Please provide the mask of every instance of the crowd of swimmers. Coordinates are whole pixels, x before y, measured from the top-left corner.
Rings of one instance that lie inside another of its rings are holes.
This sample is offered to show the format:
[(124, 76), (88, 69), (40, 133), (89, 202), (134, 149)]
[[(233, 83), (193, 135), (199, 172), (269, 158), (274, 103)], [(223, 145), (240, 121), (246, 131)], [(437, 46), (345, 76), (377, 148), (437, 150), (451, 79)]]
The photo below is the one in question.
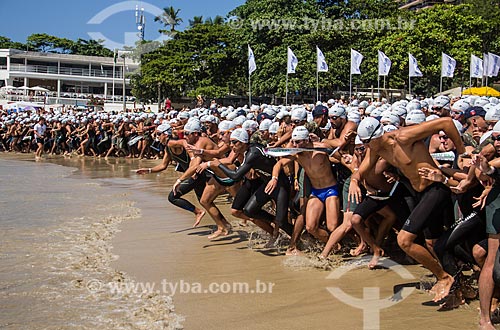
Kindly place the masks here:
[[(262, 104), (235, 108), (216, 106), (151, 113), (119, 113), (62, 111), (40, 114), (26, 112), (0, 115), (0, 150), (35, 152), (38, 159), (45, 152), (67, 155), (116, 156), (163, 159), (155, 167), (137, 169), (138, 174), (158, 173), (175, 164), (179, 176), (167, 197), (171, 203), (194, 214), (196, 227), (207, 213), (217, 225), (216, 230), (207, 237), (211, 240), (226, 236), (231, 232), (231, 224), (213, 201), (220, 195), (227, 192), (232, 196), (231, 215), (245, 222), (252, 222), (269, 235), (268, 247), (273, 247), (281, 234), (289, 238), (288, 255), (301, 254), (299, 241), (305, 231), (324, 244), (320, 257), (326, 259), (341, 248), (347, 234), (354, 233), (358, 245), (350, 252), (354, 256), (370, 252), (373, 256), (368, 266), (375, 269), (391, 236), (405, 254), (431, 271), (437, 280), (433, 288), (434, 300), (441, 310), (456, 308), (477, 295), (464, 279), (464, 270), (479, 271), (480, 328), (493, 330), (492, 317), (498, 314), (496, 283), (500, 284), (500, 264), (497, 259), (500, 235), (500, 184), (500, 103), (497, 98), (472, 96), (456, 97), (439, 96), (433, 99), (389, 102), (351, 99), (348, 103), (341, 99), (309, 105), (278, 106)], [(198, 207), (182, 197), (193, 190), (199, 202)]]

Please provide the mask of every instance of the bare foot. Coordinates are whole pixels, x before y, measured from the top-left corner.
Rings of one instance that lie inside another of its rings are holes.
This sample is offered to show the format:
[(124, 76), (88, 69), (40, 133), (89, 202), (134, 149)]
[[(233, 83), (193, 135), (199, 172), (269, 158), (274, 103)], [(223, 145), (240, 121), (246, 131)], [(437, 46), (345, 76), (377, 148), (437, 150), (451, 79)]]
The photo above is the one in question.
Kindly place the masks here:
[(384, 256), (384, 251), (381, 249), (375, 249), (373, 256), (368, 265), (369, 269), (374, 269), (377, 265), (380, 258)]
[(492, 324), (491, 322), (487, 322), (483, 324), (480, 323), (479, 328), (481, 330), (495, 330), (495, 328)]
[(369, 248), (368, 247), (365, 243), (363, 243), (359, 245), (355, 249), (351, 249), (350, 251), (350, 255), (354, 257), (356, 257), (364, 253), (368, 252)]
[(285, 255), (290, 256), (304, 256), (305, 254), (297, 249), (296, 248), (290, 249), (289, 247), (285, 253)]
[(209, 240), (212, 240), (216, 238), (226, 236), (230, 234), (231, 230), (229, 229), (223, 228), (219, 228), (219, 229), (210, 235), (208, 237)]
[(453, 285), (454, 281), (453, 277), (449, 275), (446, 276), (446, 277), (438, 281), (433, 287), (430, 292), (435, 294), (434, 300), (432, 301), (437, 302), (448, 296), (449, 293), (452, 285)]
[(242, 219), (239, 223), (240, 226), (244, 227), (248, 226), (247, 221), (245, 218), (243, 221)]
[(195, 209), (196, 218), (195, 222), (192, 227), (194, 228), (198, 226), (206, 212), (204, 210), (200, 210), (196, 211)]

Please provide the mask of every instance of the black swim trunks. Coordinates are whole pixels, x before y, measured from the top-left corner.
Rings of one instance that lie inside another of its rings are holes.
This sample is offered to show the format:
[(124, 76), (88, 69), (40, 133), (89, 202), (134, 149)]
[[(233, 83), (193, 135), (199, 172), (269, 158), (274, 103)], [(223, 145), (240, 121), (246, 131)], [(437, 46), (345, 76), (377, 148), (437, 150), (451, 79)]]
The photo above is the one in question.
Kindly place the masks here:
[(441, 183), (433, 183), (420, 193), (413, 191), (413, 195), (416, 199), (416, 205), (404, 224), (402, 229), (416, 235), (423, 231), (426, 239), (436, 239), (440, 237), (444, 231), (444, 223), (451, 223), (450, 217), (453, 217), (453, 205), (451, 199), (451, 191), (448, 187)]

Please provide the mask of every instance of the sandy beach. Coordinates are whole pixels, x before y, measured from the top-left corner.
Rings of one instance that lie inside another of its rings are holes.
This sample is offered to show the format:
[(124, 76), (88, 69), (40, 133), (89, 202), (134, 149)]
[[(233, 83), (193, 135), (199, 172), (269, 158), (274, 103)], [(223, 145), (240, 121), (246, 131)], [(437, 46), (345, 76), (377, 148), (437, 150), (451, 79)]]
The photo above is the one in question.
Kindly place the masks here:
[[(114, 253), (120, 256), (113, 264), (117, 269), (123, 270), (140, 282), (160, 284), (167, 281), (171, 283), (200, 283), (205, 289), (212, 283), (248, 283), (251, 289), (258, 280), (262, 283), (273, 283), (272, 292), (260, 293), (176, 293), (173, 297), (176, 312), (186, 318), (183, 324), (186, 329), (319, 329), (375, 329), (375, 324), (363, 324), (363, 311), (340, 301), (328, 291), (328, 287), (337, 287), (356, 298), (363, 298), (363, 287), (373, 287), (380, 290), (380, 300), (391, 300), (395, 285), (416, 284), (425, 281), (430, 273), (419, 265), (405, 266), (414, 279), (403, 279), (393, 270), (382, 269), (371, 271), (364, 265), (347, 272), (338, 279), (329, 279), (330, 271), (318, 269), (315, 261), (300, 257), (285, 257), (283, 251), (252, 249), (248, 240), (248, 233), (251, 229), (238, 227), (238, 222), (232, 218), (236, 233), (226, 238), (211, 242), (207, 238), (213, 222), (206, 214), (199, 228), (191, 229), (194, 219), (192, 215), (169, 205), (166, 196), (174, 180), (173, 172), (143, 178), (153, 182), (131, 196), (143, 212), (140, 220), (122, 223), (120, 231), (113, 240)], [(432, 299), (431, 294), (415, 289), (407, 298), (380, 311), (380, 329), (390, 329), (408, 327), (415, 329), (474, 329), (477, 323), (477, 301), (453, 311), (439, 313), (436, 308), (422, 305)], [(229, 215), (229, 206), (222, 197), (218, 200), (223, 214)]]
[[(217, 199), (222, 211), (234, 224), (234, 234), (217, 241), (208, 241), (207, 236), (211, 231), (212, 221), (207, 214), (198, 228), (191, 228), (194, 219), (192, 215), (169, 204), (167, 194), (177, 175), (170, 169), (160, 174), (138, 176), (131, 171), (142, 166), (150, 167), (157, 162), (122, 159), (111, 160), (82, 158), (57, 158), (44, 160), (40, 165), (54, 163), (78, 168), (70, 177), (96, 182), (99, 186), (121, 191), (113, 198), (131, 200), (140, 211), (137, 216), (120, 222), (109, 241), (112, 255), (110, 266), (117, 273), (123, 273), (130, 283), (152, 286), (152, 295), (159, 296), (172, 295), (172, 302), (180, 324), (186, 329), (399, 329), (408, 327), (414, 329), (476, 329), (478, 320), (477, 301), (448, 312), (437, 312), (437, 307), (421, 305), (433, 298), (427, 292), (412, 289), (430, 273), (418, 265), (404, 266), (405, 273), (394, 268), (371, 271), (364, 265), (342, 270), (324, 270), (317, 266), (317, 261), (300, 257), (285, 257), (283, 251), (257, 249), (249, 239), (252, 228), (238, 226), (238, 222), (230, 217), (225, 196)], [(155, 306), (142, 306), (133, 312), (155, 322)], [(398, 285), (408, 285), (411, 293), (401, 301), (393, 292)], [(387, 307), (377, 312), (378, 307), (364, 315), (369, 299), (382, 301), (374, 305)], [(246, 283), (249, 289), (246, 293), (234, 289), (234, 284)], [(116, 323), (115, 328), (149, 328)], [(340, 288), (348, 297), (338, 299), (331, 291), (338, 293)], [(7, 155), (1, 158), (24, 158)], [(53, 185), (65, 184), (63, 179)], [(356, 303), (358, 307), (349, 306)]]

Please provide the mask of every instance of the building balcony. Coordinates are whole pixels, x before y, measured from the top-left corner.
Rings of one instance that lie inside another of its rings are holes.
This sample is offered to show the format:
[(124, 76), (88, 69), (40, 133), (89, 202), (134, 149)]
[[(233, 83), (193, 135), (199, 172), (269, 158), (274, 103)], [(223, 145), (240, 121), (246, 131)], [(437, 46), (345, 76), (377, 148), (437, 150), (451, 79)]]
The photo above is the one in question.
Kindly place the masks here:
[[(10, 64), (10, 72), (21, 72), (34, 73), (56, 75), (65, 75), (81, 77), (109, 78), (113, 78), (113, 70), (95, 69), (76, 68), (66, 67), (60, 67), (59, 71), (57, 66), (29, 65), (19, 64)], [(117, 67), (115, 70), (115, 79), (122, 79), (123, 77), (121, 67)], [(0, 66), (0, 70), (7, 70), (7, 66)]]

